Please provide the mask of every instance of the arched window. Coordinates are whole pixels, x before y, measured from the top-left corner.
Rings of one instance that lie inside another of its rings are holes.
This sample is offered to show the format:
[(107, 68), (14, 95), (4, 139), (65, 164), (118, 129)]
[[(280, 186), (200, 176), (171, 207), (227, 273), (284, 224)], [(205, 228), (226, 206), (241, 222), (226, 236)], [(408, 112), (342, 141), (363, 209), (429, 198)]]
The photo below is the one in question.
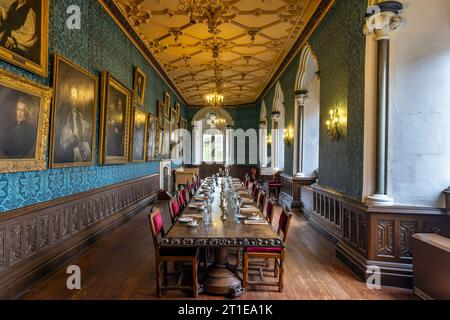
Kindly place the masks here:
[(312, 51), (311, 47), (308, 43), (301, 51), (299, 69), (297, 74), (295, 91), (296, 95), (295, 106), (295, 129), (293, 171), (293, 175), (301, 176), (312, 177), (319, 166), (319, 148), (320, 126), (320, 75), (318, 63), (316, 58)]
[(233, 158), (232, 141), (230, 137), (229, 129), (233, 124), (231, 115), (223, 109), (219, 108), (206, 107), (201, 109), (194, 117), (192, 123), (193, 123), (194, 155), (194, 164), (198, 165), (204, 162), (209, 164), (214, 163), (225, 163), (230, 164)]
[(284, 162), (285, 150), (284, 145), (283, 136), (285, 125), (285, 115), (284, 94), (280, 82), (277, 82), (276, 86), (275, 95), (273, 102), (272, 117), (272, 152), (271, 150), (272, 157), (271, 164), (272, 162), (272, 167), (275, 171), (279, 171), (284, 169)]

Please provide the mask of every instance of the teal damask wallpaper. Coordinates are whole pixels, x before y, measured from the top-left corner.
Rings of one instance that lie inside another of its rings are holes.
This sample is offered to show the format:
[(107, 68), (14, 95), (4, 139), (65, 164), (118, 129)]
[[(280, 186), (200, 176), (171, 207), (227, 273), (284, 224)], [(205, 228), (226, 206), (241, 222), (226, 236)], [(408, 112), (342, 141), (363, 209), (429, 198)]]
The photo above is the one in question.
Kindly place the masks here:
[[(358, 0), (346, 0), (337, 2), (310, 38), (312, 49), (317, 56), (320, 69), (321, 83), (321, 111), (320, 154), (319, 166), (320, 184), (333, 188), (353, 198), (361, 200), (362, 194), (363, 172), (364, 122), (364, 75), (365, 39), (362, 33), (367, 2)], [(293, 127), (295, 90), (295, 79), (299, 65), (299, 58), (297, 56), (279, 79), (284, 92), (286, 108), (286, 127)], [(324, 123), (329, 111), (337, 107), (347, 115), (347, 125), (344, 136), (340, 141), (334, 142), (328, 137)], [(292, 175), (293, 171), (293, 145), (286, 145), (285, 156), (285, 173)], [(267, 113), (271, 113), (275, 91), (275, 85), (263, 97), (267, 107)]]
[[(108, 70), (115, 77), (131, 88), (133, 79), (133, 66), (138, 66), (148, 74), (148, 81), (145, 105), (145, 111), (156, 114), (157, 100), (163, 98), (165, 90), (170, 93), (172, 106), (177, 101), (181, 102), (129, 40), (121, 31), (97, 1), (89, 0), (50, 0), (50, 26), (49, 30), (50, 70), (48, 78), (42, 78), (0, 60), (0, 67), (44, 85), (50, 86), (52, 78), (51, 66), (53, 61), (52, 54), (57, 52), (83, 67), (95, 75), (100, 76), (102, 70)], [(156, 162), (149, 163), (102, 167), (98, 166), (62, 169), (52, 169), (48, 171), (7, 174), (0, 174), (0, 213), (41, 202), (137, 178), (158, 172), (160, 165)], [(70, 30), (66, 27), (67, 9), (69, 5), (77, 5), (81, 7), (82, 21), (81, 30)], [(185, 107), (182, 103), (182, 115), (186, 116)], [(181, 166), (178, 162), (174, 166)]]

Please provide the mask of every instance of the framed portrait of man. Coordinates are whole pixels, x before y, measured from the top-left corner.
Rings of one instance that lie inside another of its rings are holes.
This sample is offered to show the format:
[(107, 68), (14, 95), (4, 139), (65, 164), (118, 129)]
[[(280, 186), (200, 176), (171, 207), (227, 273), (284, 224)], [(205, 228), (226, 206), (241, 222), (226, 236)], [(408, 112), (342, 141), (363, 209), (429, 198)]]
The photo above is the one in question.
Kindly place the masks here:
[(146, 152), (147, 123), (147, 115), (140, 107), (136, 106), (134, 108), (132, 120), (132, 139), (130, 157), (131, 155), (131, 161), (136, 163), (141, 162), (145, 162)]
[(146, 89), (147, 81), (147, 76), (140, 68), (136, 67), (135, 66), (134, 73), (133, 89), (134, 99), (134, 103), (138, 104), (138, 105), (142, 106), (144, 105)]
[(177, 102), (175, 106), (175, 110), (177, 114), (177, 124), (179, 124), (181, 119), (181, 108), (179, 103)]
[(163, 145), (162, 150), (163, 150), (162, 154), (164, 157), (169, 156), (170, 152), (170, 144), (171, 128), (171, 124), (169, 120), (165, 118), (164, 131), (162, 145)]
[(159, 122), (158, 118), (153, 115), (149, 114), (148, 116), (147, 133), (147, 161), (155, 160), (157, 158), (158, 154), (158, 142), (159, 126)]
[(52, 89), (34, 83), (2, 70), (0, 71), (0, 173), (5, 173), (44, 170), (47, 168), (47, 147), (49, 128), (50, 105), (52, 94)]
[(164, 130), (159, 129), (158, 140), (158, 156), (162, 157), (163, 155), (164, 157)]
[(104, 71), (102, 74), (102, 101), (100, 121), (99, 161), (101, 165), (114, 164), (123, 164), (129, 162), (130, 130), (132, 99), (132, 92), (122, 84), (114, 78), (110, 76), (109, 72)]
[(98, 84), (98, 78), (79, 66), (70, 61), (62, 56), (55, 54), (54, 75), (54, 98), (51, 119), (50, 167), (57, 168), (81, 166), (89, 166), (94, 164), (94, 156), (96, 132), (96, 120)]
[(165, 117), (166, 119), (170, 119), (170, 113), (171, 109), (170, 104), (170, 99), (171, 101), (170, 95), (169, 93), (165, 92), (164, 97), (164, 109)]
[(177, 119), (178, 117), (176, 112), (174, 108), (171, 108), (170, 126), (170, 133), (171, 141), (176, 141), (175, 132), (177, 128)]
[(2, 0), (0, 3), (0, 58), (20, 67), (44, 77), (48, 75), (48, 43), (49, 21), (49, 0)]
[(164, 128), (165, 110), (165, 105), (158, 100), (157, 105), (157, 115), (159, 122), (159, 127), (162, 131)]

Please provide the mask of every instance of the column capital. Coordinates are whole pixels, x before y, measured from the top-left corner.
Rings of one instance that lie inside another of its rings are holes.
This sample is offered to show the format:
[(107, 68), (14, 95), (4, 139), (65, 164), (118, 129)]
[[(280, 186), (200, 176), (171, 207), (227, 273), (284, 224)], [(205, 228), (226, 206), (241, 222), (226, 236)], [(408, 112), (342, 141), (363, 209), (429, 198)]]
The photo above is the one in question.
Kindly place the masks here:
[(306, 90), (295, 91), (295, 99), (301, 104), (299, 105), (304, 105), (306, 100), (308, 97), (308, 91)]
[(404, 22), (404, 18), (400, 16), (399, 11), (403, 9), (403, 4), (397, 1), (384, 1), (369, 7), (366, 16), (366, 22), (364, 26), (364, 34), (367, 36), (375, 35), (375, 41), (386, 40), (391, 40), (391, 33), (399, 29), (403, 26)]

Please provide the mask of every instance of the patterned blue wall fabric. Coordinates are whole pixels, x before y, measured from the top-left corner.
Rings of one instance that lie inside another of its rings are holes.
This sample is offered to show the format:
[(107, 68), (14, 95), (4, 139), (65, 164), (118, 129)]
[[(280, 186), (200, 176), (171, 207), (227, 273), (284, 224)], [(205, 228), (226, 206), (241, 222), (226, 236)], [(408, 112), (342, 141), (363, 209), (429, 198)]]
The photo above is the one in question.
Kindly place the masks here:
[[(362, 195), (363, 173), (364, 123), (364, 75), (365, 39), (362, 30), (364, 23), (367, 2), (358, 0), (337, 1), (337, 2), (310, 38), (311, 46), (318, 59), (320, 69), (321, 85), (321, 106), (320, 159), (319, 164), (320, 184), (332, 188), (360, 201)], [(286, 109), (286, 127), (294, 127), (295, 89), (295, 79), (299, 64), (299, 57), (296, 57), (279, 79), (284, 93)], [(329, 110), (337, 108), (348, 115), (348, 122), (344, 136), (339, 142), (332, 142), (323, 124), (329, 115)], [(289, 175), (293, 174), (293, 145), (285, 145), (285, 172)], [(266, 103), (268, 115), (272, 112), (272, 107), (275, 94), (275, 85), (262, 98)]]
[[(49, 36), (50, 62), (48, 78), (42, 78), (0, 60), (1, 68), (47, 86), (51, 86), (53, 57), (54, 52), (61, 54), (99, 77), (102, 70), (108, 70), (116, 78), (131, 89), (133, 80), (133, 67), (138, 66), (148, 74), (148, 82), (144, 109), (156, 115), (157, 100), (163, 100), (165, 90), (170, 93), (172, 107), (176, 101), (180, 102), (183, 116), (186, 116), (185, 107), (170, 88), (147, 62), (136, 47), (130, 42), (97, 1), (91, 0), (50, 0), (50, 19)], [(7, 174), (0, 174), (0, 213), (41, 202), (145, 176), (159, 171), (159, 164), (155, 162), (148, 163), (101, 167), (100, 166), (45, 170), (47, 171)], [(70, 30), (66, 27), (67, 9), (71, 5), (80, 5), (82, 16), (82, 30)], [(174, 163), (174, 167), (179, 167), (181, 163)]]

